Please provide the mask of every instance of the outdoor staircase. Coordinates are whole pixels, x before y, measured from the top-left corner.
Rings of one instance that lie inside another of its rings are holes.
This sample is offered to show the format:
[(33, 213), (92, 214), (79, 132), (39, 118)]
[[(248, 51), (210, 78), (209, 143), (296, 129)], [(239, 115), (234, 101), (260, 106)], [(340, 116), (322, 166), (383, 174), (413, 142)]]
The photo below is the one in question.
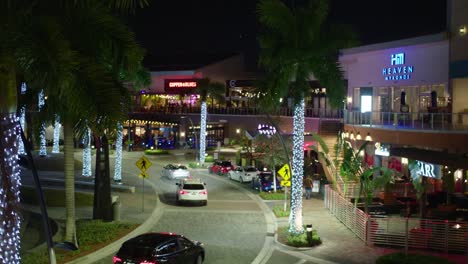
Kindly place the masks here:
[[(348, 182), (346, 189), (346, 195), (344, 195), (344, 189), (345, 183), (340, 174), (335, 171), (339, 170), (339, 165), (342, 161), (342, 156), (336, 157), (335, 148), (339, 131), (342, 129), (343, 125), (340, 120), (324, 120), (320, 122), (319, 135), (327, 146), (329, 150), (327, 159), (333, 163), (337, 160), (338, 166), (335, 166), (335, 163), (328, 167), (325, 160), (319, 154), (319, 159), (328, 181), (331, 183), (333, 182), (336, 189), (342, 196), (352, 197), (355, 192), (355, 188), (358, 186), (357, 181), (353, 182)], [(323, 151), (320, 147), (319, 151)]]

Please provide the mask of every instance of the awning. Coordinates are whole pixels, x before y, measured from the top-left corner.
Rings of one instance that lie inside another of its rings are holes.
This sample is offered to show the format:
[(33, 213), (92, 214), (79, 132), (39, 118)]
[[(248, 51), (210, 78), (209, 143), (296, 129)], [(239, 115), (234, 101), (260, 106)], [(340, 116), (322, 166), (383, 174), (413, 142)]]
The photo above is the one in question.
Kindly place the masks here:
[(428, 162), (433, 164), (437, 164), (463, 169), (468, 169), (468, 154), (457, 154), (440, 151), (428, 150), (421, 149), (415, 148), (393, 148), (393, 146), (390, 150), (390, 155), (393, 156), (405, 157), (409, 159), (423, 161)]

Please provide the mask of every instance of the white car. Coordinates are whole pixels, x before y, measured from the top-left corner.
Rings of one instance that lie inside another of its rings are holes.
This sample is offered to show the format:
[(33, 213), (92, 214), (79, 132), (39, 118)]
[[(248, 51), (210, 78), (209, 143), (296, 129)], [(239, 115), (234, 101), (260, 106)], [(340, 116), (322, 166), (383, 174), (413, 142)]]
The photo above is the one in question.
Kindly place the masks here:
[(180, 165), (167, 164), (169, 165), (164, 166), (162, 172), (162, 176), (171, 179), (176, 179), (189, 178), (190, 176), (190, 172), (186, 166), (182, 165), (178, 164)]
[(247, 182), (251, 182), (258, 174), (259, 173), (258, 169), (252, 166), (247, 166), (241, 167), (243, 166), (238, 166), (233, 170), (229, 171), (228, 176), (229, 179), (238, 181), (241, 183)]
[(208, 194), (205, 183), (198, 179), (184, 179), (177, 183), (176, 182), (177, 187), (176, 200), (177, 204), (184, 202), (200, 202), (204, 205), (207, 205)]

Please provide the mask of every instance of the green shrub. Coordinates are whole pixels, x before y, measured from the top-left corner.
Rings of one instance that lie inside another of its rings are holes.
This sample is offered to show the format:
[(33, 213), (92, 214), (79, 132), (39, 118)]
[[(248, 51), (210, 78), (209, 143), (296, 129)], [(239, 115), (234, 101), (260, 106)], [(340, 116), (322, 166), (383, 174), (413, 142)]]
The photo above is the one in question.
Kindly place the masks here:
[(290, 208), (288, 205), (285, 212), (284, 209), (283, 211), (284, 207), (283, 205), (276, 205), (273, 207), (273, 211), (276, 217), (289, 217), (290, 212)]
[(188, 165), (189, 168), (207, 168), (206, 164), (204, 165), (199, 164), (201, 163), (195, 162), (189, 162)]
[(205, 157), (205, 162), (214, 162), (214, 157), (211, 155), (209, 155)]
[(169, 151), (168, 150), (158, 149), (148, 149), (143, 152), (147, 155), (168, 155), (169, 153)]
[(393, 253), (381, 256), (376, 260), (376, 264), (417, 264), (421, 263), (428, 264), (452, 264), (454, 263), (444, 258), (428, 255), (422, 255), (410, 253), (406, 255), (401, 252)]
[[(284, 191), (277, 190), (277, 192), (260, 192), (259, 195), (262, 199), (267, 200), (284, 200)], [(290, 197), (290, 194), (288, 192), (287, 199), (291, 198)]]
[[(288, 232), (289, 227), (280, 227), (278, 231), (279, 239), (280, 241), (285, 243), (290, 246), (297, 247), (308, 247), (313, 246), (320, 245), (322, 242), (317, 232), (317, 230), (313, 230), (312, 233), (312, 240), (309, 244), (309, 242), (307, 238), (307, 233), (305, 232), (301, 234), (293, 234)], [(304, 231), (306, 227), (304, 225)]]

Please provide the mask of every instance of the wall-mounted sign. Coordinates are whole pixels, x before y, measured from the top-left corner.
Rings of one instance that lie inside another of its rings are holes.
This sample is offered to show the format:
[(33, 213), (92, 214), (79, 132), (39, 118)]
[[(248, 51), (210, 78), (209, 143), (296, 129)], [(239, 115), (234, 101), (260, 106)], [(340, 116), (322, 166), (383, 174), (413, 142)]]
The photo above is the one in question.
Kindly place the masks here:
[(418, 173), (419, 175), (432, 178), (440, 179), (441, 177), (441, 173), (440, 166), (425, 162), (419, 161), (417, 161), (417, 164), (419, 168)]
[(165, 91), (169, 93), (186, 93), (192, 91), (197, 87), (197, 80), (195, 79), (165, 79)]
[(395, 54), (391, 54), (390, 59), (390, 63), (392, 67), (386, 67), (382, 69), (382, 75), (384, 76), (385, 80), (409, 80), (411, 77), (411, 75), (414, 71), (414, 66), (410, 65), (405, 65), (405, 53), (399, 53)]
[(375, 143), (375, 150), (374, 154), (376, 155), (383, 156), (390, 156), (390, 151), (389, 153), (390, 146), (387, 144), (381, 144), (380, 142), (376, 142), (378, 143)]

